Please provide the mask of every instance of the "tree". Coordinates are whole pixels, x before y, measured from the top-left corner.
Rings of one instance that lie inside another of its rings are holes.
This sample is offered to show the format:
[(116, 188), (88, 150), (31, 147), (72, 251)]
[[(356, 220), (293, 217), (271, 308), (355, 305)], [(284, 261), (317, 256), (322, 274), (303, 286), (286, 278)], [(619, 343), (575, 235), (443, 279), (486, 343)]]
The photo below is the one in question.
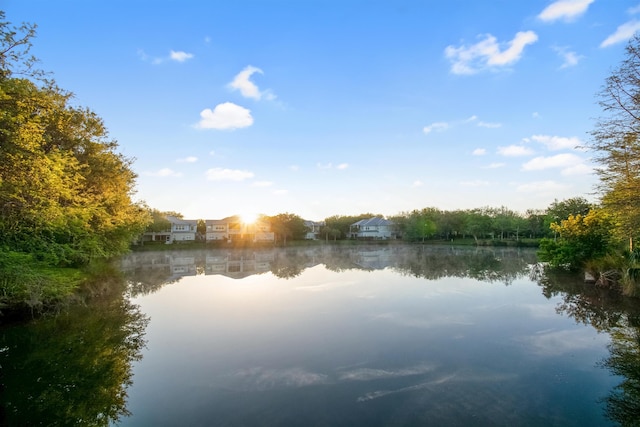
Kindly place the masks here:
[(411, 241), (420, 241), (424, 242), (426, 238), (434, 235), (437, 231), (436, 221), (440, 215), (439, 209), (431, 208), (425, 208), (420, 211), (416, 210), (404, 215), (404, 219), (400, 220), (399, 222), (404, 239)]
[(44, 74), (43, 72), (34, 68), (38, 60), (33, 56), (28, 56), (32, 46), (31, 39), (35, 37), (37, 25), (33, 24), (25, 23), (18, 27), (13, 26), (10, 22), (5, 21), (5, 12), (0, 10), (0, 79), (4, 79), (14, 75), (18, 75), (42, 78)]
[[(0, 249), (33, 253), (53, 264), (76, 265), (85, 263), (96, 257), (107, 257), (121, 253), (128, 249), (130, 243), (144, 228), (148, 219), (145, 209), (132, 201), (136, 176), (132, 169), (132, 160), (117, 152), (117, 143), (110, 138), (102, 120), (89, 109), (71, 106), (72, 94), (57, 87), (53, 81), (43, 80), (43, 74), (33, 69), (34, 59), (27, 56), (36, 27), (25, 24), (17, 29), (2, 20), (0, 24), (0, 135)], [(0, 12), (0, 19), (4, 19), (4, 13)]]
[(597, 121), (595, 129), (591, 133), (592, 139), (589, 146), (595, 153), (595, 160), (602, 166), (596, 170), (600, 178), (599, 190), (603, 194), (602, 201), (604, 208), (611, 212), (614, 217), (617, 232), (628, 240), (630, 252), (634, 249), (634, 238), (638, 236), (640, 223), (640, 141), (638, 137), (640, 133), (640, 35), (635, 35), (626, 46), (626, 55), (622, 62), (605, 81), (604, 85), (598, 94), (598, 102), (604, 113)]
[(282, 240), (284, 245), (286, 245), (287, 239), (290, 238), (294, 240), (303, 240), (306, 234), (306, 227), (302, 218), (297, 215), (289, 213), (283, 213), (268, 218), (272, 229), (276, 236), (276, 240)]
[(530, 238), (534, 238), (539, 237), (543, 234), (543, 229), (544, 225), (545, 215), (544, 211), (536, 209), (528, 209), (525, 214), (524, 222), (528, 233)]
[(469, 235), (473, 236), (477, 245), (479, 241), (479, 238), (488, 234), (491, 233), (492, 227), (492, 219), (488, 212), (487, 213), (488, 208), (481, 209), (475, 209), (466, 211), (466, 214), (464, 226), (464, 232)]
[(608, 214), (603, 210), (592, 209), (585, 215), (572, 215), (558, 223), (552, 223), (550, 228), (559, 235), (559, 239), (552, 239), (546, 238), (541, 240), (538, 254), (540, 259), (548, 262), (555, 267), (568, 267), (573, 269), (583, 266), (585, 262), (595, 260), (604, 256), (610, 251), (611, 220)]
[(340, 239), (349, 237), (351, 225), (363, 219), (368, 219), (374, 217), (382, 217), (379, 215), (367, 213), (355, 216), (336, 215), (329, 217), (324, 220), (325, 225), (322, 233), (326, 235), (334, 236), (334, 239)]

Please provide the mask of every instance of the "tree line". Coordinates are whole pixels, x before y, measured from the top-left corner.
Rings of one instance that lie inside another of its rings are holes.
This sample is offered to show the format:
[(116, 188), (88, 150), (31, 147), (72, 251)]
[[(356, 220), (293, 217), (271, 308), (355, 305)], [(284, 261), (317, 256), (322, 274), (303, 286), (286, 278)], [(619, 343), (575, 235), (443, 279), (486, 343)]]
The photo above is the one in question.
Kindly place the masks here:
[[(557, 236), (551, 224), (568, 218), (572, 215), (583, 215), (589, 212), (594, 205), (582, 197), (576, 197), (560, 201), (556, 200), (543, 210), (528, 209), (524, 214), (503, 206), (498, 208), (490, 207), (449, 211), (431, 207), (404, 212), (388, 218), (392, 223), (397, 234), (403, 241), (412, 242), (443, 241), (454, 242), (463, 239), (473, 239), (476, 244), (500, 244), (499, 242), (531, 240)], [(277, 242), (304, 240), (311, 229), (303, 218), (298, 215), (290, 213), (282, 213), (273, 216), (263, 215), (259, 217), (259, 221), (269, 224)], [(376, 213), (364, 213), (357, 215), (333, 215), (320, 221), (316, 238), (329, 241), (347, 240), (352, 238), (352, 225), (360, 220), (384, 216)], [(165, 218), (172, 215), (182, 219), (182, 214), (172, 211), (162, 212), (155, 209), (149, 209), (152, 221), (147, 227), (147, 231), (161, 231), (170, 229), (170, 222)], [(198, 233), (202, 235), (206, 234), (204, 220), (198, 220)]]

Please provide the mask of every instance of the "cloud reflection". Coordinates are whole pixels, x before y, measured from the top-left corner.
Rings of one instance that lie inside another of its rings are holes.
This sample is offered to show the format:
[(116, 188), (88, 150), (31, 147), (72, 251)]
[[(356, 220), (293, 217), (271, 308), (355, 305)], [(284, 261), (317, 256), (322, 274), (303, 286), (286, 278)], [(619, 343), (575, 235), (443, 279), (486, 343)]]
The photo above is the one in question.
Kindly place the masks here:
[(403, 368), (392, 370), (383, 369), (361, 368), (343, 372), (339, 377), (340, 380), (356, 381), (368, 381), (372, 380), (392, 378), (424, 374), (432, 371), (436, 368), (430, 364), (422, 364), (411, 367)]
[(395, 394), (431, 388), (444, 384), (452, 382), (495, 382), (510, 381), (517, 378), (517, 374), (490, 373), (458, 372), (446, 375), (442, 375), (432, 380), (401, 388), (385, 390), (378, 390), (367, 393), (357, 398), (357, 402), (364, 402)]
[(457, 315), (434, 316), (430, 318), (409, 317), (397, 312), (387, 312), (375, 316), (374, 319), (385, 320), (397, 325), (408, 327), (412, 327), (425, 329), (445, 325), (474, 325), (475, 323), (469, 320), (467, 316), (463, 314)]
[(251, 390), (262, 391), (274, 389), (291, 388), (295, 388), (327, 383), (328, 378), (327, 375), (311, 372), (301, 368), (273, 369), (258, 367), (253, 367), (236, 371), (233, 376), (241, 380), (241, 388)]
[(555, 331), (551, 330), (543, 331), (539, 331), (534, 335), (521, 337), (516, 340), (529, 346), (534, 354), (545, 356), (559, 356), (565, 354), (588, 349), (602, 347), (602, 343), (596, 338), (582, 329), (564, 330)]

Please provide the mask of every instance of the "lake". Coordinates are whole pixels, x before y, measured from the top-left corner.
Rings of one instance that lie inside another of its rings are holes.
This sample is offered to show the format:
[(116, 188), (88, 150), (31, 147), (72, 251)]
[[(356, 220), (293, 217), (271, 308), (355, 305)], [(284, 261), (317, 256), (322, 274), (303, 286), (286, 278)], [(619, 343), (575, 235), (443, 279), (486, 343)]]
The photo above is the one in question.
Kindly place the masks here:
[(640, 375), (638, 302), (583, 283), (580, 277), (551, 275), (537, 264), (534, 250), (503, 248), (472, 248), (396, 245), (343, 247), (322, 245), (288, 249), (133, 252), (118, 263), (127, 290), (107, 294), (29, 323), (2, 327), (0, 351), (3, 411), (0, 420), (9, 425), (220, 426), (496, 426), (605, 426), (637, 419)]

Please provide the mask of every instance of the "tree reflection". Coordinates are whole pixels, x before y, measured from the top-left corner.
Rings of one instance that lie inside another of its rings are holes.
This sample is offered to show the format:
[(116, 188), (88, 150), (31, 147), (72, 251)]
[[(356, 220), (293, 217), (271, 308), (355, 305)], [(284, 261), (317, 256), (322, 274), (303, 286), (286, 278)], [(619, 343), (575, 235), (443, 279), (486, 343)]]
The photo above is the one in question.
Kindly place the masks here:
[(2, 409), (0, 416), (0, 425), (63, 425), (106, 426), (129, 414), (126, 407), (127, 389), (132, 382), (132, 362), (140, 359), (148, 318), (121, 294), (116, 296), (112, 295), (53, 317), (45, 317), (30, 323), (5, 329), (0, 338), (1, 393)]
[(322, 264), (330, 271), (339, 272), (354, 269), (365, 270), (392, 269), (400, 273), (431, 280), (449, 277), (471, 278), (483, 281), (511, 284), (516, 278), (527, 274), (529, 268), (536, 263), (535, 251), (510, 248), (466, 248), (446, 246), (441, 247), (409, 245), (360, 246), (344, 247), (328, 245), (295, 248), (251, 250), (234, 249), (224, 250), (218, 249), (198, 251), (176, 251), (157, 253), (132, 254), (122, 259), (122, 268), (127, 274), (132, 295), (141, 295), (154, 292), (167, 284), (177, 282), (181, 277), (195, 274), (222, 275), (237, 279), (269, 271), (278, 278), (289, 279), (299, 276), (305, 269)]
[(275, 276), (282, 279), (291, 279), (298, 276), (307, 268), (313, 265), (313, 251), (306, 250), (308, 251), (292, 249), (294, 250), (288, 250), (278, 251), (271, 264), (271, 273)]
[(640, 426), (640, 332), (637, 327), (621, 327), (611, 332), (612, 341), (609, 346), (610, 356), (603, 361), (602, 365), (611, 370), (612, 373), (623, 377), (622, 382), (614, 388), (605, 399), (607, 417), (625, 426)]
[(488, 282), (501, 282), (509, 286), (513, 280), (526, 274), (530, 266), (536, 262), (535, 252), (528, 250), (483, 248), (465, 248), (443, 247), (441, 248), (428, 248), (418, 251), (407, 252), (398, 263), (395, 269), (403, 273), (432, 280), (436, 280), (446, 277), (472, 278), (478, 280)]
[(611, 339), (608, 349), (610, 354), (599, 364), (603, 367), (609, 369), (611, 373), (622, 377), (622, 381), (603, 399), (607, 417), (624, 426), (640, 426), (640, 307), (637, 299), (622, 296), (619, 292), (585, 283), (583, 277), (552, 269), (541, 269), (536, 277), (546, 297), (559, 296), (563, 299), (556, 308), (556, 312), (570, 317), (581, 323), (592, 326), (600, 332), (607, 332)]

